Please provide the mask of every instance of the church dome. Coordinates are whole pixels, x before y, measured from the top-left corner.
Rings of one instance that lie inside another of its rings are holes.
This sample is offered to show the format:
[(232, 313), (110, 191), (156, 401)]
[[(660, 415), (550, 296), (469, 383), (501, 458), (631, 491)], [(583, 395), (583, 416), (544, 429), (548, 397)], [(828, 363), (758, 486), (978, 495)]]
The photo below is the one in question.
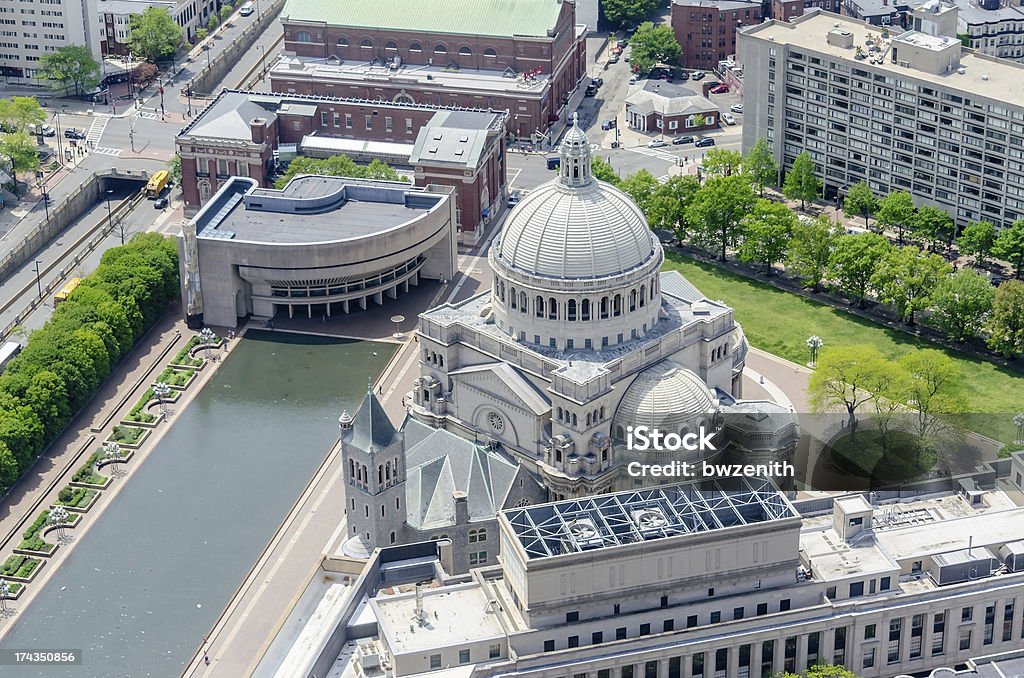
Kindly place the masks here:
[(615, 438), (623, 439), (628, 426), (645, 426), (658, 429), (665, 434), (695, 432), (702, 424), (710, 428), (719, 408), (717, 399), (701, 378), (693, 372), (670, 360), (664, 360), (641, 372), (626, 390), (613, 417), (612, 430)]
[(495, 257), (507, 266), (533, 276), (566, 279), (602, 278), (633, 270), (659, 256), (660, 246), (655, 239), (640, 208), (625, 194), (616, 188), (596, 180), (591, 175), (591, 148), (584, 133), (575, 123), (560, 145), (561, 164), (558, 178), (528, 193), (508, 217), (495, 249)]

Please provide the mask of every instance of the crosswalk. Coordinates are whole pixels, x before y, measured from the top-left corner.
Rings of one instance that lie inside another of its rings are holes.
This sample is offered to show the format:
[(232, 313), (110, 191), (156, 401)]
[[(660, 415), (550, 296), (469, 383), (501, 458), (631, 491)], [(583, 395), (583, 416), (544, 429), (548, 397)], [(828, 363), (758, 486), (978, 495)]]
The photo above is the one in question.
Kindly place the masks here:
[(98, 146), (100, 140), (110, 119), (106, 117), (101, 117), (93, 120), (89, 129), (86, 135), (86, 145), (89, 147), (94, 147)]
[(653, 157), (674, 163), (678, 156), (671, 153), (660, 148), (651, 148), (643, 146), (627, 148), (626, 150), (651, 157)]
[(93, 154), (94, 153), (105, 155), (115, 156), (116, 157), (120, 155), (123, 149), (117, 149), (105, 147), (96, 147), (92, 149)]
[(147, 111), (142, 111), (138, 113), (139, 117), (155, 120), (159, 119), (160, 117), (158, 113)]

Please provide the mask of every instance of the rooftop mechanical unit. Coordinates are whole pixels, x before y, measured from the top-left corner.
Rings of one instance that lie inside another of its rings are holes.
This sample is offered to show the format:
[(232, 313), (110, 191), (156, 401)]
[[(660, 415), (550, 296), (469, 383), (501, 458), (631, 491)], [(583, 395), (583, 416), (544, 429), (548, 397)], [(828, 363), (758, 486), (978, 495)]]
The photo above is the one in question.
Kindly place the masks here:
[[(567, 522), (567, 529), (570, 540), (577, 546), (579, 550), (584, 550), (601, 547), (602, 543), (599, 531), (593, 521), (588, 518), (577, 518)], [(565, 544), (566, 552), (575, 552), (576, 550), (569, 544)]]

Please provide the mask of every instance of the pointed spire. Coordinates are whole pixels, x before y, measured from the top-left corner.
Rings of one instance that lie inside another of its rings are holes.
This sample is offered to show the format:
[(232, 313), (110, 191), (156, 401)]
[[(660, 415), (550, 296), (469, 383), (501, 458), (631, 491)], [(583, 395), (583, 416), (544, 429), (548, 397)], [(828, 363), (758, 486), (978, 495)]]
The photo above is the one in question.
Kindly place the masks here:
[(396, 430), (373, 391), (371, 382), (368, 386), (368, 392), (352, 422), (353, 434), (351, 440), (351, 444), (362, 450), (369, 451), (387, 447), (392, 443), (396, 434)]

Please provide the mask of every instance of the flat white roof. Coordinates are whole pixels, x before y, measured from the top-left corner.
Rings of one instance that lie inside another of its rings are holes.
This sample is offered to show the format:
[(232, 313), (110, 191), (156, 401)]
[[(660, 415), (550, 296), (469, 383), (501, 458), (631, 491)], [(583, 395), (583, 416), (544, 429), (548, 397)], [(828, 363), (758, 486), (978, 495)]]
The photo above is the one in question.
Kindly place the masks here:
[(1010, 510), (980, 513), (976, 515), (942, 520), (939, 524), (926, 524), (881, 531), (876, 534), (879, 543), (893, 558), (900, 560), (964, 549), (971, 545), (978, 547), (997, 545), (1019, 540), (1024, 531), (1024, 507)]
[(496, 614), (487, 611), (488, 599), (478, 583), (423, 590), (423, 608), (426, 621), (422, 624), (416, 621), (416, 594), (412, 592), (389, 596), (381, 592), (371, 602), (376, 611), (380, 630), (392, 652), (397, 655), (435, 650), (443, 647), (483, 641), (503, 637), (504, 633)]

